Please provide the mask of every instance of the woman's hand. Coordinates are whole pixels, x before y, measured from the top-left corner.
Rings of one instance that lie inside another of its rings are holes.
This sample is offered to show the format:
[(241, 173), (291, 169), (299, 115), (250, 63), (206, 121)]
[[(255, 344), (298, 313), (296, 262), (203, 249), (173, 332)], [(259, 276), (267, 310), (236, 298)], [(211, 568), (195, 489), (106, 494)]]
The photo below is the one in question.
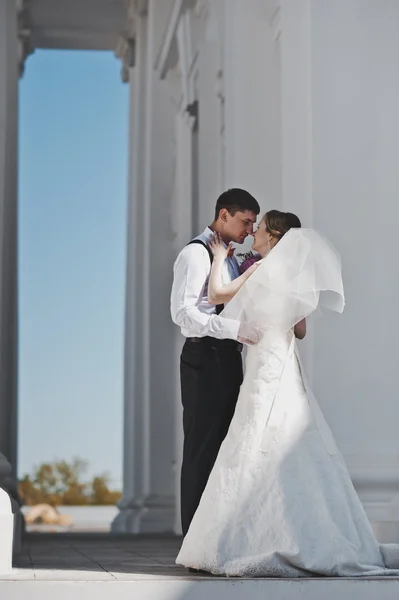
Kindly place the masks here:
[(230, 243), (227, 247), (223, 242), (220, 234), (215, 233), (210, 236), (208, 244), (210, 248), (215, 259), (219, 259), (220, 261), (224, 261), (229, 255), (233, 249)]
[(294, 328), (294, 333), (296, 338), (300, 340), (304, 339), (306, 335), (306, 319), (303, 319), (297, 323)]

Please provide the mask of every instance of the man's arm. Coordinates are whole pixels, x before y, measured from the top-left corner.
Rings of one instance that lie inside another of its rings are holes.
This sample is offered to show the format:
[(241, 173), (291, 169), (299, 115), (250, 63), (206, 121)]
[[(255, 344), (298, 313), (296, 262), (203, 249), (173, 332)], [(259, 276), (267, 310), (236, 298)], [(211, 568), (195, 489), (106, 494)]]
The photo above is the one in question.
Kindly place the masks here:
[(208, 314), (199, 310), (198, 305), (202, 296), (204, 286), (210, 272), (210, 262), (207, 250), (197, 243), (185, 247), (177, 258), (174, 267), (174, 277), (171, 295), (171, 315), (174, 323), (192, 332), (193, 336), (209, 336), (219, 339), (237, 339), (241, 322), (221, 317), (215, 314)]

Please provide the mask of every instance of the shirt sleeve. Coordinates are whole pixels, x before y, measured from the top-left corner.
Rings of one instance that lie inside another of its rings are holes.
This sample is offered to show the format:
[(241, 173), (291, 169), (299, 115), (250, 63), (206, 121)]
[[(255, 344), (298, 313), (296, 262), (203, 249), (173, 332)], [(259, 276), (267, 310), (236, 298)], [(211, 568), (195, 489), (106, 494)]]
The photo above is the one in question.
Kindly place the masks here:
[(202, 298), (204, 287), (210, 272), (210, 262), (207, 250), (198, 244), (187, 245), (181, 252), (174, 265), (174, 276), (171, 297), (171, 314), (173, 322), (183, 328), (192, 332), (193, 337), (210, 336), (219, 339), (237, 339), (240, 322), (222, 317), (215, 314), (208, 314), (200, 310), (198, 306)]

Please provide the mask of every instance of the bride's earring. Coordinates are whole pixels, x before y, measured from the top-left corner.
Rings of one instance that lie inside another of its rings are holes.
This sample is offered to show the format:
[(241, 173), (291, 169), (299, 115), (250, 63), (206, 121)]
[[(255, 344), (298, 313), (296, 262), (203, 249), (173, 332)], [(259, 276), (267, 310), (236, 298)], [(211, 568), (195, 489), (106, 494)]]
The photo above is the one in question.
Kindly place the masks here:
[(270, 238), (268, 238), (268, 252), (272, 251), (271, 250)]

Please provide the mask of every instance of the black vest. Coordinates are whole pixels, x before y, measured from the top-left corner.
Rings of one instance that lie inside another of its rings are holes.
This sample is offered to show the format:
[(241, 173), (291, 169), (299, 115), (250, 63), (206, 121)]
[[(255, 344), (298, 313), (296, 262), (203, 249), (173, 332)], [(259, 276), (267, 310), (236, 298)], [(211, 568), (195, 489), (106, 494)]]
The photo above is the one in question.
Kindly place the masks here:
[[(213, 254), (208, 245), (203, 241), (199, 239), (195, 239), (191, 241), (188, 245), (193, 244), (199, 244), (206, 248), (207, 251), (209, 255), (211, 266), (213, 262)], [(218, 304), (220, 305), (216, 305), (216, 314), (220, 314), (224, 308), (224, 304)]]

